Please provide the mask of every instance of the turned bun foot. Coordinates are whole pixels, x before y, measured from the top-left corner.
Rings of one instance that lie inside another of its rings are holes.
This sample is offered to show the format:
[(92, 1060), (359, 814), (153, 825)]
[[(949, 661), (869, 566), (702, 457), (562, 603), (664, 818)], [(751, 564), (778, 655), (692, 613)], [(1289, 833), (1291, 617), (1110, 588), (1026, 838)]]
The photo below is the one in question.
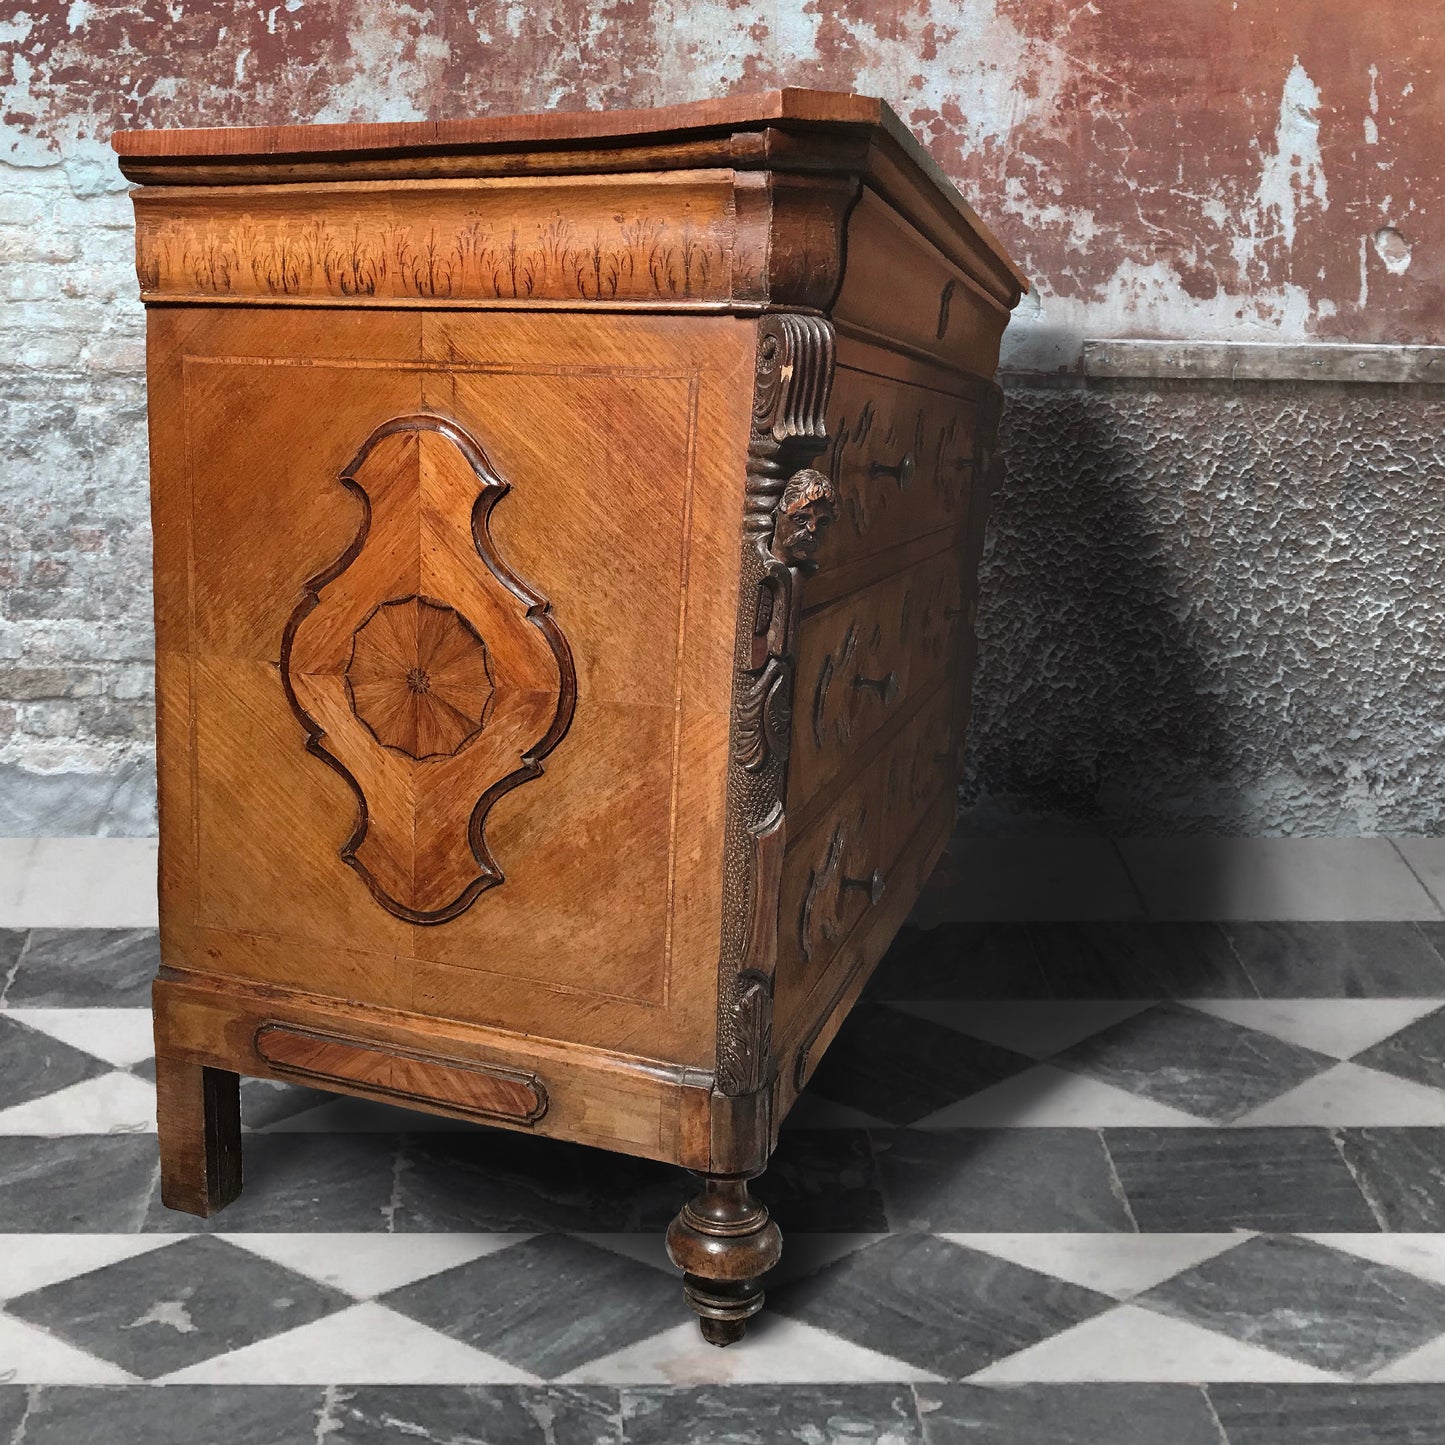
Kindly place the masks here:
[(699, 1317), (702, 1336), (710, 1343), (722, 1347), (742, 1339), (748, 1319), (761, 1309), (765, 1297), (760, 1278), (780, 1260), (782, 1235), (763, 1205), (750, 1195), (747, 1178), (707, 1178), (699, 1195), (685, 1205), (668, 1229), (667, 1244), (670, 1259), (684, 1271), (684, 1298)]

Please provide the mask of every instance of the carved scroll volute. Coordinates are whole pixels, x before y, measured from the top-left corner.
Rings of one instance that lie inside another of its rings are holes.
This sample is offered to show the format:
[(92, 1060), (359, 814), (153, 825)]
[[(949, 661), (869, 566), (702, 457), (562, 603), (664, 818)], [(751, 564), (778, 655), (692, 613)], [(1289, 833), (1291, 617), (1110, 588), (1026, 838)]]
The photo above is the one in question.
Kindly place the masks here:
[(541, 762), (566, 732), (576, 697), (570, 651), (543, 598), (508, 569), (491, 544), (487, 518), (508, 489), (473, 439), (442, 417), (412, 416), (389, 421), (371, 435), (339, 480), (363, 501), (363, 521), (350, 548), (332, 567), (311, 581), (282, 642), (282, 674), (292, 704), (308, 733), (308, 746), (346, 779), (358, 797), (358, 816), (340, 857), (360, 874), (381, 906), (411, 922), (438, 923), (454, 917), (503, 876), (502, 865), (491, 853), (483, 831), (487, 813), (499, 797), (542, 771)]

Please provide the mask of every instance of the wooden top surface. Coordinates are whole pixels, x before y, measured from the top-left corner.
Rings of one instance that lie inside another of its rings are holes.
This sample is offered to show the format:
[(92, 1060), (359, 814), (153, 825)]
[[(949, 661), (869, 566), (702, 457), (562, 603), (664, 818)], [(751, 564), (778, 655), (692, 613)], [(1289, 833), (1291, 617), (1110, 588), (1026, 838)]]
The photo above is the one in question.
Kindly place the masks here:
[[(323, 165), (328, 179), (372, 161), (393, 167), (429, 157), (506, 157), (487, 163), (518, 175), (532, 169), (523, 158), (530, 153), (538, 170), (554, 168), (544, 157), (553, 152), (596, 153), (598, 170), (689, 168), (728, 160), (714, 139), (773, 129), (787, 131), (806, 151), (808, 137), (873, 131), (875, 141), (913, 173), (912, 186), (934, 191), (958, 224), (974, 234), (1022, 290), (1028, 284), (996, 239), (914, 135), (884, 100), (849, 93), (798, 88), (784, 88), (651, 109), (560, 111), (451, 120), (120, 131), (111, 137), (125, 175), (146, 184), (197, 184), (313, 178)], [(733, 164), (760, 164), (738, 156)]]
[(756, 127), (783, 120), (830, 126), (876, 126), (926, 159), (921, 146), (888, 105), (879, 99), (838, 92), (787, 88), (651, 109), (562, 111), (451, 120), (122, 131), (113, 134), (112, 145), (121, 157), (172, 158), (291, 156), (343, 152), (422, 152), (458, 148), (525, 148), (566, 141), (657, 140), (690, 132)]

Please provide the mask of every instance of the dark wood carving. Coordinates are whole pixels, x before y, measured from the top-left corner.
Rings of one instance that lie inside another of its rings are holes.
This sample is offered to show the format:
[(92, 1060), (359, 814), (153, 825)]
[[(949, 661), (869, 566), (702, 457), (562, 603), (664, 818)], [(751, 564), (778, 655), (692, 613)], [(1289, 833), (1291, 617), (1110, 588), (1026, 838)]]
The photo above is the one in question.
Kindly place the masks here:
[(733, 748), (730, 775), (723, 934), (720, 965), (717, 1088), (725, 1094), (744, 1095), (765, 1087), (772, 1073), (771, 1014), (784, 825), (783, 809), (793, 700), (796, 645), (803, 579), (814, 569), (817, 548), (834, 516), (836, 499), (831, 479), (808, 465), (826, 445), (825, 413), (835, 365), (832, 324), (820, 317), (783, 312), (767, 316), (759, 324), (743, 542), (741, 619), (735, 659)]
[(725, 1346), (742, 1339), (748, 1319), (760, 1310), (765, 1300), (760, 1278), (781, 1259), (782, 1235), (765, 1206), (751, 1195), (745, 1178), (704, 1178), (702, 1192), (685, 1204), (668, 1229), (667, 1242), (669, 1257), (684, 1273), (684, 1295), (699, 1317), (703, 1336), (710, 1344)]
[(548, 1101), (545, 1088), (535, 1074), (472, 1061), (449, 1059), (393, 1047), (383, 1047), (277, 1023), (264, 1024), (255, 1035), (256, 1051), (276, 1073), (328, 1083), (356, 1086), (367, 1093), (408, 1102), (432, 1103), (484, 1119), (504, 1120), (512, 1124), (536, 1122), (546, 1112)]
[(453, 422), (431, 414), (391, 419), (373, 431), (339, 481), (362, 504), (358, 533), (336, 562), (306, 583), (281, 641), (280, 672), (287, 699), (306, 732), (306, 747), (343, 777), (357, 796), (358, 819), (340, 854), (384, 909), (412, 923), (438, 924), (456, 917), (505, 876), (485, 841), (486, 816), (498, 797), (542, 773), (542, 761), (565, 736), (576, 704), (576, 681), (571, 652), (545, 597), (521, 580), (500, 557), (488, 531), (491, 512), (509, 489), (475, 441)]

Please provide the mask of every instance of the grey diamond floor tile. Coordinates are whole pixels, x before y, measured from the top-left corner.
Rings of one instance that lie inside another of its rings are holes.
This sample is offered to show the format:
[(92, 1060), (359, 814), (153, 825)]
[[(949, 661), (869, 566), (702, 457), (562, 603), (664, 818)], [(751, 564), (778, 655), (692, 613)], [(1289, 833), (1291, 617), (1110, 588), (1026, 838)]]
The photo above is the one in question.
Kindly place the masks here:
[(1445, 1385), (1387, 1385), (1269, 1384), (1210, 1384), (1206, 1389), (1230, 1445), (1440, 1445), (1445, 1410)]
[(330, 1414), (323, 1445), (397, 1445), (401, 1440), (416, 1445), (563, 1445), (622, 1445), (621, 1405), (616, 1389), (518, 1386), (353, 1387), (340, 1392)]
[(549, 1380), (592, 1360), (681, 1323), (688, 1317), (678, 1278), (570, 1235), (540, 1235), (382, 1296), (382, 1303), (439, 1331)]
[(1239, 1228), (1266, 1231), (1378, 1231), (1379, 1225), (1326, 1128), (1178, 1129), (1104, 1129), (1103, 1137), (1138, 1228), (1145, 1232), (1218, 1231)]
[(1167, 1281), (1138, 1297), (1134, 1302), (1331, 1371), (1356, 1376), (1368, 1374), (1445, 1331), (1445, 1286), (1309, 1241), (1279, 1235), (1257, 1237)]
[(137, 1232), (142, 1226), (159, 1178), (155, 1136), (148, 1135), (82, 1135), (63, 1138), (0, 1136), (0, 1232)]
[(85, 1052), (0, 1013), (0, 1109), (42, 1097), (79, 1082), (114, 1071), (113, 1066)]
[(1098, 1293), (926, 1234), (895, 1234), (843, 1257), (816, 1273), (769, 1292), (769, 1305), (780, 1313), (834, 1333), (854, 1343), (947, 1377), (961, 1377), (1109, 1308), (1115, 1301)]
[(34, 929), (4, 999), (10, 1007), (149, 1007), (150, 989), (160, 963), (158, 937), (155, 930)]
[(864, 1003), (854, 1009), (820, 1063), (808, 1087), (817, 1095), (900, 1125), (907, 1124), (1035, 1065), (1028, 1057), (891, 1008), (884, 1004)]
[(1229, 1122), (1335, 1065), (1336, 1060), (1270, 1035), (1173, 1003), (1162, 1003), (1124, 1020), (1052, 1057), (1051, 1063), (1215, 1122)]
[(1336, 1136), (1341, 1150), (1382, 1228), (1391, 1231), (1445, 1231), (1445, 1129), (1421, 1127), (1341, 1129)]
[(319, 1387), (170, 1385), (160, 1389), (143, 1385), (95, 1387), (45, 1387), (34, 1390), (23, 1437), (24, 1445), (309, 1445), (317, 1439), (322, 1416), (323, 1392)]
[(923, 1445), (914, 1404), (908, 1387), (884, 1384), (757, 1385), (686, 1388), (627, 1388), (621, 1392), (626, 1445)]
[(1260, 922), (1224, 924), (1223, 929), (1251, 980), (1262, 997), (1352, 998), (1445, 997), (1445, 964), (1428, 937), (1435, 925), (1403, 922)]
[(149, 1380), (324, 1317), (352, 1303), (351, 1297), (218, 1239), (193, 1238), (44, 1287), (7, 1302), (6, 1311)]
[(1355, 1056), (1354, 1062), (1437, 1088), (1445, 1089), (1445, 1007), (1424, 1016), (1397, 1033)]
[(22, 929), (0, 929), (0, 1002), (4, 1001), (10, 978), (22, 953), (27, 935), (27, 931)]
[[(157, 1232), (237, 1232), (382, 1231), (391, 1227), (401, 1142), (397, 1136), (381, 1134), (251, 1134), (243, 1136), (244, 1189), (238, 1199), (207, 1220), (165, 1208), (158, 1189), (150, 1204), (145, 1229)], [(154, 1156), (155, 1139), (148, 1141)]]
[(864, 1130), (841, 1129), (791, 1129), (784, 1132), (764, 1174), (751, 1187), (758, 1198), (765, 1203), (785, 1233), (828, 1232), (883, 1232), (889, 1227), (870, 1140)]
[(1025, 924), (951, 923), (925, 931), (907, 930), (880, 963), (867, 992), (879, 1000), (975, 999), (1043, 999), (1051, 995)]
[(1222, 1445), (1209, 1400), (1200, 1388), (1194, 1385), (1089, 1383), (991, 1387), (966, 1385), (919, 1385), (917, 1397), (927, 1445)]
[(1131, 1231), (1134, 1225), (1119, 1195), (1110, 1158), (1097, 1131), (1082, 1129), (1023, 1128), (1019, 1129), (875, 1132), (872, 1140), (890, 1223), (895, 1230), (960, 1231)]
[(0, 1383), (0, 1440), (12, 1445), (17, 1439), (24, 1440), (19, 1431), (30, 1407), (30, 1392), (25, 1386)]
[(694, 1188), (685, 1173), (670, 1166), (550, 1139), (481, 1128), (474, 1131), (408, 1135), (396, 1184), (395, 1228), (399, 1231), (511, 1231), (584, 1230), (599, 1232), (630, 1232), (664, 1228)]
[(1257, 991), (1219, 926), (1211, 923), (1101, 922), (1097, 923), (1029, 924), (1028, 928), (1052, 995), (1062, 998), (1170, 999), (1194, 997), (1254, 997)]

